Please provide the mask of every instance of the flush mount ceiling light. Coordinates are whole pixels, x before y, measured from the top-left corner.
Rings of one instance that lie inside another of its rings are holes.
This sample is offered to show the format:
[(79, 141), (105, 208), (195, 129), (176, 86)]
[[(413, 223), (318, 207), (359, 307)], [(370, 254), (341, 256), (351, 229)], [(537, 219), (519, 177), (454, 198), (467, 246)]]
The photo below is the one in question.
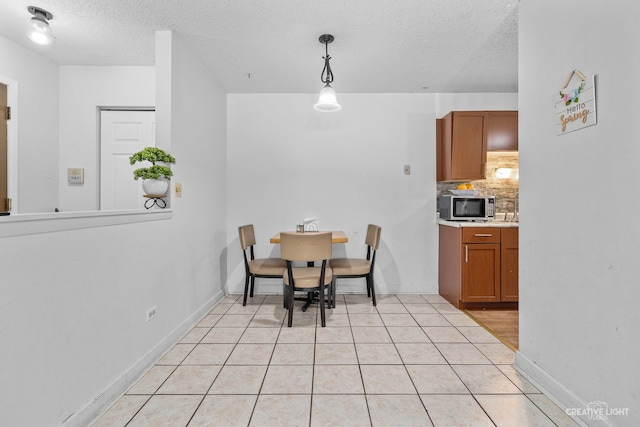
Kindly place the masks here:
[(27, 33), (30, 39), (34, 42), (41, 45), (47, 45), (52, 43), (53, 39), (53, 35), (48, 21), (53, 19), (53, 15), (49, 12), (43, 9), (34, 6), (30, 6), (26, 9), (34, 16), (30, 20)]
[(318, 101), (314, 106), (315, 110), (323, 112), (332, 112), (340, 110), (341, 106), (337, 103), (335, 91), (330, 85), (333, 81), (333, 74), (329, 62), (331, 58), (328, 53), (328, 44), (334, 41), (334, 37), (329, 34), (320, 35), (319, 41), (324, 44), (326, 53), (324, 57), (325, 64), (321, 74), (321, 80), (326, 86), (321, 90)]

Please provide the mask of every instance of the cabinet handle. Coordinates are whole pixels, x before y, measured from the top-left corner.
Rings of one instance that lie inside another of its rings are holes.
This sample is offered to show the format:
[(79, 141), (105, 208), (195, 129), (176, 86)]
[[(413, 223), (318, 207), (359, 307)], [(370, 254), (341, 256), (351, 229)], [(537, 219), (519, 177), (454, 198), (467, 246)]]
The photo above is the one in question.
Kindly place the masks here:
[(465, 245), (465, 263), (468, 263), (468, 245)]
[(473, 235), (476, 237), (492, 237), (492, 234), (490, 233), (477, 233)]

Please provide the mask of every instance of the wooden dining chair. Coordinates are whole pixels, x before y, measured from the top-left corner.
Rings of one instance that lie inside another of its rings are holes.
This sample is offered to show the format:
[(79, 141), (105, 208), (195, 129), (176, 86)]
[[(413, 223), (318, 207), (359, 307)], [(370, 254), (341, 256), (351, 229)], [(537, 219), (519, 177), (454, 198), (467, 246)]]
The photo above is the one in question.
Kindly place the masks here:
[[(318, 304), (320, 305), (321, 321), (322, 328), (326, 326), (325, 313), (325, 289), (330, 288), (332, 281), (332, 270), (327, 266), (332, 254), (332, 232), (299, 233), (291, 232), (281, 232), (281, 257), (286, 263), (286, 270), (283, 276), (283, 280), (286, 297), (286, 307), (288, 311), (288, 327), (292, 327), (292, 322), (294, 306), (294, 291), (303, 291), (310, 295), (318, 291)], [(294, 262), (306, 265), (297, 267), (293, 265)], [(316, 262), (320, 263), (319, 267), (314, 266)]]
[(331, 295), (332, 306), (335, 307), (336, 294), (336, 283), (338, 278), (360, 278), (364, 277), (366, 279), (367, 295), (372, 298), (373, 305), (376, 306), (375, 288), (374, 281), (374, 269), (377, 250), (380, 244), (381, 228), (380, 226), (369, 224), (367, 230), (365, 241), (367, 247), (365, 259), (353, 258), (341, 258), (329, 260), (333, 275), (333, 281), (331, 287), (332, 297)]
[(243, 300), (243, 306), (246, 305), (248, 293), (252, 298), (254, 293), (255, 277), (266, 278), (281, 278), (286, 268), (286, 264), (282, 259), (276, 258), (263, 258), (255, 259), (254, 247), (256, 243), (253, 224), (248, 224), (238, 228), (241, 247), (243, 251), (245, 270), (245, 280)]

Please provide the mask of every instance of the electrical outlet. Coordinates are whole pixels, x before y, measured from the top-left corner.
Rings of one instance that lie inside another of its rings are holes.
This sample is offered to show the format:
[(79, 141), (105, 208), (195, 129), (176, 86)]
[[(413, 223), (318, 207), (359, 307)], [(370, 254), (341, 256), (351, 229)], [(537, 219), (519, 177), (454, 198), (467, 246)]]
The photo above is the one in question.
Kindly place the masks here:
[(146, 320), (147, 322), (151, 320), (156, 317), (157, 313), (157, 305), (155, 305), (147, 310), (146, 315)]

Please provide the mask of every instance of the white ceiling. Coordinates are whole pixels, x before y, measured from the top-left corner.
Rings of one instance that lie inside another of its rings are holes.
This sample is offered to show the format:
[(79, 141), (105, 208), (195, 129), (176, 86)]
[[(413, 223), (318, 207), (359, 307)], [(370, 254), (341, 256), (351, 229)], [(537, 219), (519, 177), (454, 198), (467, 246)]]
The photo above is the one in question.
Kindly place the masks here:
[[(24, 47), (34, 50), (61, 65), (154, 65), (154, 32), (160, 30), (170, 30), (204, 62), (229, 93), (314, 93), (322, 87), (320, 80), (325, 49), (318, 39), (321, 34), (330, 33), (336, 38), (328, 47), (335, 79), (332, 86), (339, 92), (368, 93), (465, 92), (517, 92), (517, 0), (131, 0), (13, 0), (0, 2), (0, 34)], [(48, 10), (54, 17), (50, 24), (56, 39), (50, 47), (35, 46), (26, 36), (26, 26), (31, 16), (26, 9), (31, 5)]]

